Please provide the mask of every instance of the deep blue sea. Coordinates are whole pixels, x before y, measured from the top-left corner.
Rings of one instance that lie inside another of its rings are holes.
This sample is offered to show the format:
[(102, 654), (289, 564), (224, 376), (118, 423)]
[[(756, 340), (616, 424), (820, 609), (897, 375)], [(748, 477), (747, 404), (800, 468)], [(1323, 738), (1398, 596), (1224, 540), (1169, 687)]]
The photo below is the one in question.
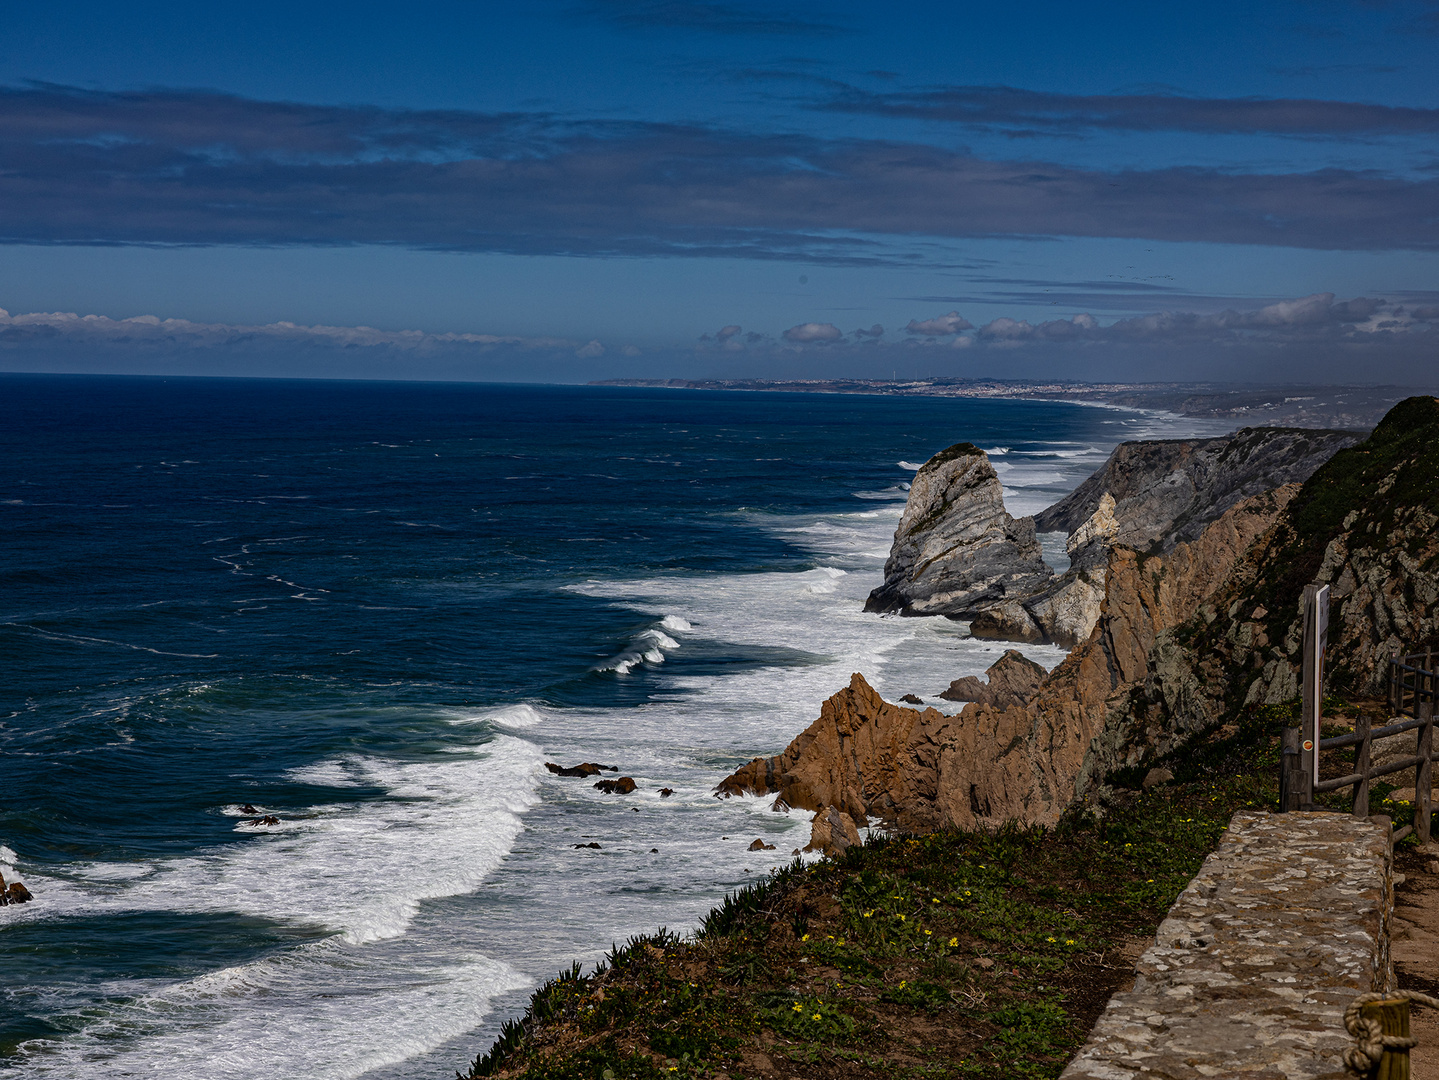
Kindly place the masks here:
[[(959, 622), (865, 616), (914, 469), (939, 448), (969, 440), (992, 452), (1012, 513), (1033, 513), (1078, 484), (1121, 439), (1221, 431), (1174, 417), (1063, 403), (604, 388), (9, 375), (0, 382), (0, 869), (32, 890), (35, 902), (0, 910), (0, 1076), (187, 1078), (447, 1078), (467, 1066), (537, 982), (640, 931), (689, 928), (727, 891), (783, 862), (808, 839), (808, 815), (775, 813), (758, 799), (714, 800), (713, 785), (742, 761), (779, 751), (858, 670), (886, 695), (932, 698), (954, 678), (983, 671), (1002, 647), (969, 639)], [(544, 771), (544, 761), (614, 763), (640, 787), (622, 798)], [(1050, 667), (1063, 653), (1037, 646), (1025, 650)], [(756, 836), (777, 844), (773, 853), (746, 850)]]

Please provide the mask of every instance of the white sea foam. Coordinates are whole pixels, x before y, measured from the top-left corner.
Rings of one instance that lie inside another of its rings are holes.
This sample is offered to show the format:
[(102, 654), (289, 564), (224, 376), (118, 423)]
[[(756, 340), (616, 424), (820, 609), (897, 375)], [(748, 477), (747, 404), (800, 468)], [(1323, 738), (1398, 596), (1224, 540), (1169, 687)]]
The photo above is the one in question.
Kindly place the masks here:
[(675, 615), (666, 615), (660, 622), (660, 626), (667, 630), (679, 633), (683, 633), (692, 631), (693, 627), (691, 623), (682, 617)]
[(913, 463), (902, 460), (897, 463), (898, 467), (912, 471), (917, 471), (922, 467), (922, 463), (920, 464)]
[(324, 941), (144, 993), (124, 984), (106, 988), (106, 1003), (68, 1019), (80, 1032), (61, 1043), (36, 1040), (21, 1046), (17, 1062), (26, 1076), (69, 1077), (88, 1075), (146, 1076), (162, 1080), (260, 1080), (283, 1075), (345, 1080), (414, 1058), (475, 1026), (488, 1011), (494, 995), (526, 985), (530, 978), (509, 966), (464, 949), (387, 950), (386, 955), (359, 957), (353, 947)]
[(455, 725), (466, 726), (481, 724), (488, 724), (511, 730), (526, 730), (544, 722), (546, 716), (529, 703), (520, 703), (476, 712), (467, 711), (447, 716), (448, 722)]
[[(658, 665), (665, 661), (665, 651), (679, 649), (681, 644), (656, 627), (651, 627), (635, 635), (624, 650), (616, 656), (594, 667), (595, 671), (612, 671), (620, 675), (626, 675), (642, 664)], [(665, 625), (663, 618), (658, 625)]]
[(75, 868), (65, 888), (52, 890), (49, 900), (72, 913), (88, 910), (156, 910), (232, 912), (322, 927), (352, 943), (372, 942), (404, 934), (423, 900), (467, 893), (478, 887), (508, 851), (520, 829), (520, 815), (535, 802), (534, 787), (542, 761), (538, 747), (512, 736), (501, 736), (465, 755), (427, 762), (397, 762), (359, 756), (293, 769), (287, 778), (298, 783), (335, 788), (371, 787), (384, 790), (386, 799), (313, 806), (300, 814), (282, 815), (281, 825), (251, 830), (246, 840), (182, 859), (154, 861), (149, 872), (116, 889), (124, 877), (103, 869)]

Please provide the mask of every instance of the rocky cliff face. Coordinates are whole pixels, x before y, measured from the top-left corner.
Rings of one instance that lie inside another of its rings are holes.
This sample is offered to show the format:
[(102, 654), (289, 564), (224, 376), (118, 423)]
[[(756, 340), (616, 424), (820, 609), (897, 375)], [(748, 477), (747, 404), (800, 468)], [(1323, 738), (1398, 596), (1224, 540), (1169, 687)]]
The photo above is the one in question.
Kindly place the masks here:
[[(935, 456), (917, 475), (886, 566), (884, 584), (871, 594), (865, 610), (968, 617), (974, 636), (998, 640), (1053, 643), (1072, 648), (1088, 639), (1098, 620), (1105, 591), (1108, 555), (1115, 546), (1162, 552), (1198, 539), (1205, 527), (1245, 498), (1307, 478), (1337, 451), (1360, 440), (1356, 433), (1253, 427), (1222, 438), (1125, 443), (1115, 449), (1108, 462), (1071, 495), (1033, 519), (1014, 519), (1004, 511), (1001, 486), (982, 451), (963, 443)], [(1069, 532), (1070, 571), (1057, 579), (1042, 565), (1034, 530)]]
[(832, 805), (858, 821), (861, 815), (878, 817), (903, 830), (922, 831), (944, 826), (994, 826), (1010, 820), (1052, 825), (1075, 798), (1113, 768), (1138, 761), (1147, 751), (1143, 742), (1130, 753), (1132, 699), (1150, 676), (1151, 654), (1166, 639), (1270, 532), (1296, 486), (1243, 501), (1210, 526), (1196, 543), (1179, 545), (1169, 556), (1144, 556), (1130, 549), (1116, 548), (1110, 556), (1105, 601), (1096, 631), (1040, 683), (1030, 699), (972, 703), (955, 717), (888, 704), (856, 673), (849, 687), (825, 702), (819, 718), (775, 758), (755, 759), (719, 785), (722, 794), (776, 794), (789, 806), (817, 810)]
[(1196, 539), (1206, 525), (1244, 498), (1290, 483), (1302, 483), (1337, 452), (1362, 440), (1360, 433), (1292, 428), (1245, 428), (1229, 436), (1203, 440), (1130, 441), (1115, 448), (1105, 465), (1066, 498), (1035, 516), (1037, 530), (1074, 532), (1098, 510), (1106, 493), (1113, 499), (1111, 542), (1143, 550), (1169, 550), (1178, 542)]
[(1439, 645), (1439, 399), (1418, 396), (1396, 405), (1365, 442), (1339, 452), (1304, 484), (1267, 547), (1253, 555), (1214, 597), (1204, 619), (1195, 621), (1160, 658), (1139, 706), (1167, 726), (1187, 726), (1248, 705), (1283, 701), (1297, 697), (1302, 623), (1297, 601), (1305, 584), (1312, 580), (1331, 585), (1328, 675), (1330, 691), (1358, 697), (1382, 697), (1389, 655)]
[[(856, 674), (848, 688), (826, 702), (820, 717), (777, 758), (755, 760), (724, 782), (722, 792), (776, 792), (790, 805), (878, 816), (902, 829), (1053, 822), (1078, 798), (1094, 793), (1112, 773), (1171, 752), (1246, 706), (1296, 697), (1301, 625), (1297, 603), (1304, 584), (1315, 578), (1332, 586), (1329, 688), (1352, 695), (1381, 695), (1388, 654), (1439, 645), (1439, 400), (1424, 396), (1399, 403), (1364, 443), (1342, 450), (1304, 482), (1245, 498), (1208, 525), (1197, 538), (1160, 555), (1117, 546), (1109, 554), (1103, 607), (1094, 632), (1026, 698), (970, 703), (956, 718), (887, 704)], [(990, 685), (1008, 677), (992, 668)]]
[(1011, 517), (1004, 508), (1001, 485), (985, 453), (969, 443), (954, 445), (933, 457), (916, 473), (885, 569), (885, 583), (871, 592), (865, 611), (965, 617), (1011, 598), (1031, 595), (1045, 586), (1054, 575), (1042, 558), (1032, 519)]

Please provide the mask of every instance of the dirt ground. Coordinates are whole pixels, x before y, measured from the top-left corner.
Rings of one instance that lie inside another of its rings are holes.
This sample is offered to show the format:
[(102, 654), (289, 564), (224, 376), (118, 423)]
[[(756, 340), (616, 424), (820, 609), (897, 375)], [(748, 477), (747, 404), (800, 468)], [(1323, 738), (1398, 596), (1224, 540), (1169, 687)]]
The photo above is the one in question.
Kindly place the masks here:
[[(1401, 847), (1396, 854), (1396, 873), (1405, 876), (1395, 889), (1396, 905), (1393, 927), (1392, 948), (1399, 987), (1439, 997), (1439, 845), (1431, 844), (1427, 852)], [(1439, 1010), (1415, 1005), (1411, 1014), (1411, 1030), (1420, 1043), (1411, 1053), (1411, 1080), (1439, 1080)]]

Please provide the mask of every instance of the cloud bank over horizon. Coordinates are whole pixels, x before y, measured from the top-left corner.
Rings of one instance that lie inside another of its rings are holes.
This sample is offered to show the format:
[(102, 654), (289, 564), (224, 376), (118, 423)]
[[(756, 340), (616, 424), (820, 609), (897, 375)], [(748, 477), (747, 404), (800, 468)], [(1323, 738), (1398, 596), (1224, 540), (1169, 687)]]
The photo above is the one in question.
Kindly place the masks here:
[(1252, 381), (1254, 356), (1268, 356), (1280, 381), (1405, 382), (1412, 385), (1439, 385), (1433, 360), (1439, 349), (1439, 295), (1406, 301), (1366, 297), (1341, 300), (1322, 292), (1245, 311), (1197, 312), (1167, 311), (1102, 323), (1092, 315), (1038, 321), (999, 317), (976, 327), (956, 311), (911, 320), (902, 336), (888, 336), (880, 324), (846, 332), (832, 322), (802, 322), (775, 334), (729, 324), (689, 345), (641, 349), (628, 342), (548, 336), (531, 337), (277, 323), (258, 325), (207, 323), (146, 315), (120, 319), (64, 312), (11, 314), (0, 308), (0, 370), (255, 375), (290, 373), (303, 376), (514, 381), (510, 362), (522, 356), (532, 382), (670, 376), (678, 363), (711, 377), (786, 378), (820, 374), (881, 378), (919, 365), (928, 375), (981, 378), (1065, 378), (1077, 381)]

